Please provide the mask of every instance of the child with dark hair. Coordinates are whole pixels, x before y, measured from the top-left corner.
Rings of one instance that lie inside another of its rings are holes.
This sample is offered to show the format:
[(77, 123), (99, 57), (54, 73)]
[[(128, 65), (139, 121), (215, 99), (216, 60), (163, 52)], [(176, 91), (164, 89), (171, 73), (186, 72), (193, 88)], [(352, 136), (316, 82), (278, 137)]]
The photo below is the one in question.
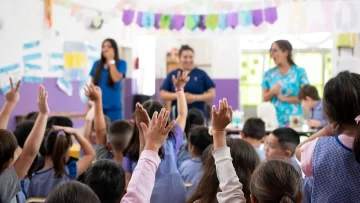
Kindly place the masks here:
[[(47, 103), (47, 93), (41, 84), (37, 100), (38, 102), (39, 115), (31, 132), (23, 145), (23, 150), (21, 154), (15, 154), (15, 151), (18, 146), (15, 136), (6, 130), (2, 129), (0, 131), (0, 202), (8, 203), (9, 202), (17, 201), (16, 194), (21, 191), (20, 181), (24, 179), (34, 159), (37, 154), (41, 144), (45, 130), (46, 125), (46, 121), (48, 117), (49, 109)], [(6, 101), (0, 113), (0, 128), (6, 128), (12, 111), (19, 100), (20, 94), (19, 96), (20, 80), (15, 88), (10, 78), (10, 91), (5, 96)]]
[(265, 122), (259, 118), (249, 118), (245, 123), (242, 130), (240, 134), (242, 139), (250, 143), (255, 149), (259, 157), (261, 162), (266, 160), (264, 159), (266, 159), (264, 150), (260, 148), (261, 144), (265, 142), (266, 137)]
[(206, 119), (205, 118), (204, 114), (201, 110), (194, 108), (193, 109), (189, 109), (188, 114), (186, 121), (186, 124), (184, 132), (186, 140), (184, 142), (179, 151), (177, 155), (178, 162), (178, 166), (182, 166), (181, 165), (183, 161), (191, 159), (191, 155), (189, 151), (188, 150), (188, 136), (192, 127), (197, 126), (205, 126)]
[(29, 120), (27, 120), (17, 125), (13, 133), (15, 136), (17, 140), (18, 146), (21, 148), (23, 148), (24, 144), (25, 144), (26, 140), (28, 137), (34, 126), (35, 122), (36, 121)]
[(301, 169), (295, 157), (294, 156), (296, 147), (299, 145), (300, 141), (299, 135), (296, 131), (291, 128), (283, 127), (285, 128), (279, 128), (275, 130), (268, 136), (267, 137), (265, 144), (265, 151), (266, 159), (269, 160), (275, 159), (279, 159), (287, 161), (292, 164), (299, 173), (301, 173)]
[(73, 127), (73, 123), (71, 119), (67, 117), (61, 116), (53, 116), (49, 118), (47, 124), (47, 128), (52, 128), (52, 126), (59, 126), (68, 127), (72, 128)]
[[(33, 173), (31, 178), (25, 180), (24, 186), (25, 192), (28, 198), (35, 197), (46, 198), (56, 185), (62, 182), (70, 180), (75, 180), (86, 171), (86, 170), (91, 164), (95, 157), (95, 152), (90, 143), (73, 128), (56, 126), (52, 126), (54, 129), (49, 129), (44, 141), (44, 156), (45, 164), (43, 168)], [(69, 161), (70, 157), (69, 150), (72, 145), (72, 140), (71, 135), (73, 135), (84, 151), (84, 156), (76, 162), (77, 161)]]
[(312, 202), (320, 202), (324, 203), (333, 202), (358, 202), (360, 197), (359, 184), (360, 186), (360, 176), (358, 172), (360, 168), (360, 107), (359, 103), (360, 99), (360, 75), (346, 71), (340, 73), (335, 77), (329, 80), (324, 87), (323, 108), (329, 123), (329, 126), (321, 130), (300, 144), (296, 150), (298, 159), (301, 161), (301, 166), (306, 177), (313, 177), (313, 185), (311, 199)]
[(28, 113), (25, 117), (25, 120), (35, 121), (37, 118), (39, 114), (40, 113), (35, 111), (33, 112)]
[(201, 126), (196, 126), (191, 129), (188, 136), (188, 150), (191, 154), (192, 158), (183, 162), (179, 168), (180, 173), (185, 183), (190, 183), (193, 185), (188, 188), (187, 196), (190, 197), (196, 187), (197, 183), (201, 179), (203, 172), (203, 166), (201, 158), (204, 151), (208, 146), (212, 144), (212, 138), (209, 134), (209, 128)]
[(322, 128), (326, 126), (327, 122), (324, 115), (322, 101), (319, 96), (316, 86), (306, 85), (301, 88), (299, 93), (298, 96), (304, 109), (311, 112), (311, 117), (309, 121), (308, 122), (309, 127), (314, 128)]
[(100, 201), (98, 197), (91, 188), (88, 187), (88, 186), (76, 181), (67, 181), (59, 184), (55, 187), (46, 199), (45, 203), (100, 203)]
[(110, 160), (98, 160), (91, 166), (89, 168), (84, 175), (84, 183), (90, 187), (97, 195), (102, 203), (118, 203), (126, 192), (126, 187), (125, 174), (124, 170), (121, 165), (117, 162)]

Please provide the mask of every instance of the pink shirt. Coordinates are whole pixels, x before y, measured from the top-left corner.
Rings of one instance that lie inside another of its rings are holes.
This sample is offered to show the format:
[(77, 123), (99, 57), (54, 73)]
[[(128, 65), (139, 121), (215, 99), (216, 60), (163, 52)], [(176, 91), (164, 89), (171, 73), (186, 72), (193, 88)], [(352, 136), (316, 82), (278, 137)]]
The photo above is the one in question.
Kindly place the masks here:
[(127, 189), (127, 192), (123, 198), (122, 197), (121, 203), (145, 203), (150, 202), (151, 195), (154, 187), (155, 179), (155, 175), (161, 161), (161, 160), (157, 153), (149, 150), (144, 150), (141, 154), (137, 165), (133, 173)]
[[(301, 147), (301, 168), (306, 177), (312, 177), (313, 175), (312, 166), (313, 168), (313, 155), (314, 151), (318, 138), (314, 140), (307, 143), (302, 146)], [(353, 144), (354, 140), (354, 137), (346, 136), (348, 135), (340, 134), (339, 137), (340, 142), (350, 149), (352, 149)]]

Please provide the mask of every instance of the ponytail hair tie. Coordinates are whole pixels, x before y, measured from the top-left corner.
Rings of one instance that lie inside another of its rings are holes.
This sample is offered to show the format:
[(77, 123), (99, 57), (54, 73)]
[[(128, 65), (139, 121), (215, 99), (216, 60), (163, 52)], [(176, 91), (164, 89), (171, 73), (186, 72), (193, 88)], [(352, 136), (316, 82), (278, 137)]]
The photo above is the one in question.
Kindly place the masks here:
[(360, 120), (360, 115), (355, 118), (356, 124), (359, 124)]
[(66, 133), (62, 130), (58, 132), (57, 135), (58, 136), (66, 136)]

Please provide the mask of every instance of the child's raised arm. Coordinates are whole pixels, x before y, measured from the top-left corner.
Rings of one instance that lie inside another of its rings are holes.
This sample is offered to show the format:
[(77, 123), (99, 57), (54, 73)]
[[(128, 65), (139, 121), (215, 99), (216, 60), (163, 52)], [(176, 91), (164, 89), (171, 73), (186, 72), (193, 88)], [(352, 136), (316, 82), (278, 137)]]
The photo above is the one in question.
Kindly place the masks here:
[(5, 95), (5, 103), (0, 113), (0, 129), (6, 129), (8, 124), (9, 119), (12, 112), (18, 102), (20, 97), (19, 92), (21, 81), (19, 80), (15, 88), (11, 78), (9, 78), (10, 82), (10, 91), (8, 91)]
[(139, 153), (139, 157), (145, 146), (145, 142), (144, 133), (142, 128), (140, 124), (143, 123), (147, 126), (151, 125), (150, 124), (150, 119), (146, 111), (139, 102), (138, 104), (137, 102), (135, 112), (135, 122), (137, 129), (138, 127), (139, 135), (140, 146)]
[(184, 88), (186, 84), (189, 80), (188, 74), (186, 72), (180, 73), (182, 72), (178, 71), (176, 79), (174, 75), (172, 76), (172, 80), (175, 87), (177, 99), (177, 110), (178, 115), (176, 119), (176, 124), (184, 131), (186, 125), (186, 121), (188, 113), (188, 108), (184, 91)]
[(83, 134), (86, 139), (90, 141), (90, 136), (92, 129), (92, 123), (94, 119), (94, 106), (92, 106), (86, 114), (84, 126), (84, 130)]
[(86, 96), (91, 100), (94, 102), (95, 110), (95, 114), (94, 121), (96, 136), (96, 144), (105, 144), (107, 143), (106, 132), (106, 126), (102, 105), (102, 94), (101, 90), (98, 86), (94, 86), (91, 82), (91, 84), (86, 86), (85, 91)]
[(212, 153), (215, 160), (217, 175), (219, 182), (219, 187), (221, 191), (217, 193), (217, 199), (219, 203), (245, 203), (246, 201), (244, 194), (242, 190), (243, 186), (240, 182), (233, 165), (229, 147), (227, 147), (226, 140), (226, 133), (225, 129), (227, 125), (231, 122), (232, 116), (232, 107), (227, 105), (227, 99), (219, 100), (219, 109), (218, 113), (215, 106), (212, 107), (212, 129), (214, 145), (214, 150)]
[(34, 125), (34, 126), (25, 142), (22, 152), (19, 157), (16, 161), (14, 165), (17, 175), (20, 180), (24, 179), (36, 156), (38, 152), (42, 142), (45, 132), (49, 109), (47, 102), (48, 94), (45, 89), (41, 84), (37, 101), (39, 112), (39, 114)]

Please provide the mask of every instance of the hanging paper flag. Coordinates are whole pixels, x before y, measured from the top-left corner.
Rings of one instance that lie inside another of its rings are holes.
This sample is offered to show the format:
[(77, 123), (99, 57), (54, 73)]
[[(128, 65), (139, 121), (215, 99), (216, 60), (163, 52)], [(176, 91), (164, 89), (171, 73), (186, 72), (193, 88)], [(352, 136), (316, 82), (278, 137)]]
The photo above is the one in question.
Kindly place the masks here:
[(123, 13), (123, 21), (125, 25), (130, 25), (133, 21), (135, 12), (132, 10), (124, 10)]
[(26, 50), (27, 49), (31, 49), (39, 46), (40, 45), (40, 41), (35, 41), (31, 42), (25, 43), (23, 45), (23, 49)]
[(163, 29), (169, 29), (171, 24), (171, 16), (166, 14), (165, 14), (163, 15), (162, 15), (159, 21), (159, 26)]
[(227, 17), (227, 22), (228, 26), (233, 28), (234, 30), (237, 27), (239, 19), (238, 17), (238, 13), (236, 12), (232, 13), (229, 13)]
[(49, 28), (51, 29), (52, 28), (53, 20), (53, 0), (45, 0), (44, 13), (45, 11), (45, 20), (48, 27)]
[(137, 14), (137, 18), (136, 22), (139, 27), (142, 27), (142, 18), (143, 12), (138, 12)]
[(33, 53), (35, 54), (30, 54), (23, 56), (23, 61), (27, 61), (39, 59), (41, 58), (41, 53)]
[(66, 80), (63, 78), (58, 78), (57, 82), (57, 86), (69, 96), (72, 96), (73, 88), (71, 82)]
[(50, 56), (51, 58), (56, 59), (63, 59), (63, 54), (61, 53), (51, 53)]
[(26, 83), (43, 83), (43, 77), (35, 76), (23, 76), (22, 81)]
[(160, 29), (159, 21), (160, 21), (162, 14), (158, 13), (156, 13), (155, 16), (155, 26), (154, 26), (156, 29)]
[(55, 71), (64, 70), (64, 66), (62, 65), (51, 65), (49, 69), (51, 70), (49, 71)]
[(265, 21), (271, 24), (275, 23), (275, 21), (276, 21), (278, 17), (277, 16), (277, 9), (276, 7), (272, 7), (270, 8), (266, 8), (264, 9), (264, 13)]
[(256, 9), (258, 10), (253, 10), (252, 13), (252, 24), (256, 26), (259, 26), (263, 21), (263, 10), (261, 9)]
[(216, 14), (208, 14), (206, 17), (206, 27), (211, 30), (215, 30), (217, 27), (219, 23), (218, 15)]
[(219, 28), (223, 30), (225, 30), (227, 27), (227, 14), (221, 13), (218, 18), (219, 20)]
[(205, 23), (206, 25), (206, 19), (205, 15), (200, 15), (200, 17), (198, 27), (201, 31), (204, 31), (206, 28)]
[(154, 13), (144, 12), (142, 14), (142, 23), (141, 21), (142, 27), (146, 28), (150, 28), (155, 26), (155, 17)]
[(250, 11), (241, 11), (240, 13), (239, 11), (238, 20), (239, 18), (238, 22), (240, 26), (241, 25), (245, 27), (251, 25), (252, 23), (252, 12)]
[(196, 28), (197, 28), (200, 20), (200, 16), (198, 15), (187, 15), (186, 18), (186, 23), (185, 23), (187, 28), (192, 31)]
[(42, 70), (42, 67), (36, 64), (32, 64), (26, 63), (24, 65), (26, 69), (38, 70)]
[(172, 24), (171, 22), (172, 28), (173, 28), (178, 31), (182, 29), (184, 27), (185, 21), (185, 16), (183, 15), (174, 15), (172, 18)]

